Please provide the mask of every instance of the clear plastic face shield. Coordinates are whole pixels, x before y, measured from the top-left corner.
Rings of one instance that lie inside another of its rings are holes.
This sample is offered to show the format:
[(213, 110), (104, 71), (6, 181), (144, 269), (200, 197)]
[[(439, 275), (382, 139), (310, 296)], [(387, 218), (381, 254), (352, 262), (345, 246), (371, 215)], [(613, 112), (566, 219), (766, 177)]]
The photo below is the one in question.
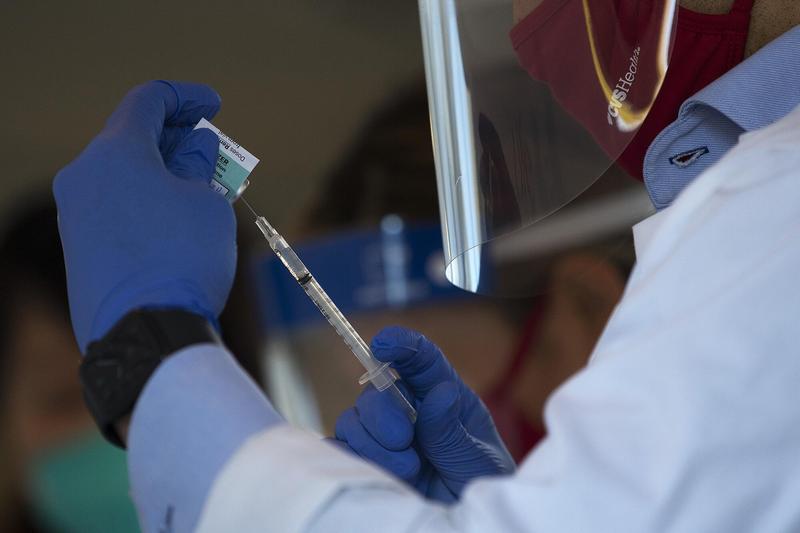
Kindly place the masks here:
[(665, 77), (673, 39), (677, 8), (675, 0), (543, 0), (539, 2), (518, 2), (510, 0), (419, 0), (447, 277), (456, 286), (475, 292), (515, 295), (535, 293), (523, 255), (578, 245), (577, 239), (602, 236), (605, 226), (612, 233), (643, 218), (652, 210), (645, 195), (605, 197), (602, 202), (577, 211), (562, 210), (597, 181), (625, 151), (650, 111)]

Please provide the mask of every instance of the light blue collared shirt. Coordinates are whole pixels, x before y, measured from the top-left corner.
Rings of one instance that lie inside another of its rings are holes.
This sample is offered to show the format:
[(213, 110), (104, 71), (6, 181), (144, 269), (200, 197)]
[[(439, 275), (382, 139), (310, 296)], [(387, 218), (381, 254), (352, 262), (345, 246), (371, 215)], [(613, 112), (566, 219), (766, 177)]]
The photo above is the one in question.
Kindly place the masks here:
[(660, 210), (669, 206), (686, 186), (704, 171), (713, 165), (736, 144), (743, 133), (763, 128), (781, 119), (800, 103), (800, 25), (783, 35), (686, 101), (681, 107), (677, 120), (659, 134), (649, 148), (644, 163), (644, 181), (654, 206)]
[(162, 363), (144, 388), (134, 410), (128, 434), (128, 462), (132, 497), (139, 513), (140, 524), (145, 532), (178, 533), (194, 531), (212, 484), (225, 464), (248, 438), (270, 427), (284, 422), (252, 380), (243, 371), (228, 351), (219, 345), (203, 344), (189, 347), (174, 354)]

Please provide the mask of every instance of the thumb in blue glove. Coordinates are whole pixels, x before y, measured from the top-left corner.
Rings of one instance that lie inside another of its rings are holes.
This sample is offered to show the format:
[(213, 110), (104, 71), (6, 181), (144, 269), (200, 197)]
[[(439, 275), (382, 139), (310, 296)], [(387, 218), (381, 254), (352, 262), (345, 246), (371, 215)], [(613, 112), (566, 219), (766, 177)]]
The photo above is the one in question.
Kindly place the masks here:
[(179, 140), (176, 146), (168, 153), (168, 157), (165, 161), (166, 166), (175, 176), (189, 180), (194, 180), (207, 185), (213, 176), (216, 163), (218, 158), (219, 140), (216, 134), (208, 128), (201, 128), (189, 132), (183, 139)]
[(395, 326), (381, 331), (372, 341), (372, 349), (376, 359), (391, 363), (401, 376), (404, 386), (417, 403), (418, 419), (413, 427), (393, 399), (370, 388), (364, 391), (354, 407), (344, 412), (337, 422), (336, 438), (360, 456), (377, 464), (409, 483), (425, 496), (444, 502), (456, 501), (466, 485), (475, 478), (511, 473), (516, 466), (498, 435), (490, 415), (480, 399), (461, 380), (438, 348), (421, 334)]

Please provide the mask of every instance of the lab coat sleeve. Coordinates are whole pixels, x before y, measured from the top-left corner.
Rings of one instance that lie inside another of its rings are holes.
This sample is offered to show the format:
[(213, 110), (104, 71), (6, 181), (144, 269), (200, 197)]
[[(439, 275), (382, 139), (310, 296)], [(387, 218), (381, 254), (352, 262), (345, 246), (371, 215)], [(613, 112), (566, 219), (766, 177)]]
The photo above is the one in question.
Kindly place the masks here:
[[(236, 531), (242, 533), (275, 531), (346, 532), (574, 532), (713, 531), (738, 532), (795, 530), (800, 521), (795, 499), (800, 495), (800, 465), (795, 458), (800, 441), (800, 412), (795, 401), (800, 371), (794, 320), (800, 313), (800, 292), (795, 283), (800, 257), (800, 242), (795, 238), (793, 247), (777, 251), (746, 279), (718, 286), (709, 301), (688, 307), (682, 319), (652, 316), (654, 323), (637, 314), (640, 309), (618, 310), (619, 326), (610, 329), (604, 346), (591, 365), (561, 388), (547, 404), (548, 437), (524, 462), (513, 476), (472, 482), (458, 504), (446, 508), (423, 500), (386, 474), (313, 437), (283, 426), (252, 437), (224, 468), (211, 491), (198, 532)], [(639, 320), (651, 323), (632, 339), (624, 331)]]
[(371, 532), (451, 531), (600, 532), (797, 531), (800, 521), (797, 501), (800, 496), (800, 405), (797, 401), (800, 365), (797, 319), (800, 315), (800, 178), (800, 109), (777, 126), (743, 137), (740, 146), (694, 183), (658, 219), (621, 302), (598, 343), (590, 365), (567, 382), (550, 399), (544, 411), (549, 435), (511, 477), (478, 480), (468, 486), (459, 503), (446, 508), (421, 499), (388, 475), (323, 442), (284, 426), (253, 435), (223, 468), (211, 491), (198, 528), (202, 532), (324, 531)]
[[(326, 509), (342, 494), (355, 487), (364, 488), (368, 493), (384, 495), (381, 521), (396, 517), (404, 524), (410, 517), (400, 515), (404, 509), (418, 514), (427, 507), (438, 508), (424, 503), (410, 488), (371, 465), (304, 431), (286, 426), (281, 426), (252, 437), (236, 454), (217, 479), (197, 532), (235, 531), (239, 532), (274, 531), (288, 532), (312, 529), (315, 517), (321, 510)], [(349, 515), (332, 530), (357, 531), (359, 527), (351, 528), (360, 513), (350, 514), (353, 506), (345, 504), (344, 511)], [(374, 509), (364, 513), (364, 528), (376, 532), (376, 514)]]
[(177, 533), (193, 531), (210, 488), (223, 465), (249, 437), (267, 428), (284, 423), (255, 384), (238, 365), (228, 351), (218, 345), (204, 344), (189, 347), (174, 354), (163, 362), (147, 383), (134, 409), (128, 435), (128, 461), (132, 497), (139, 513), (140, 523), (145, 532), (167, 531)]

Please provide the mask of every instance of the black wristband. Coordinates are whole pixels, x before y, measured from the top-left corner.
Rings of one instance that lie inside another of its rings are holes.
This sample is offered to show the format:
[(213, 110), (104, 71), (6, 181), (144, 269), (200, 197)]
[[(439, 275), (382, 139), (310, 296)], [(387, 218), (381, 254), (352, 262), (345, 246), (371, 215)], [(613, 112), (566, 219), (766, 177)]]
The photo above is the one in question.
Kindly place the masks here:
[(80, 367), (80, 378), (86, 403), (102, 433), (109, 442), (123, 448), (125, 444), (116, 431), (115, 423), (131, 413), (146, 383), (164, 359), (176, 352), (191, 345), (203, 343), (222, 344), (215, 330), (204, 317), (184, 310), (140, 310), (129, 311), (102, 339), (90, 343)]

